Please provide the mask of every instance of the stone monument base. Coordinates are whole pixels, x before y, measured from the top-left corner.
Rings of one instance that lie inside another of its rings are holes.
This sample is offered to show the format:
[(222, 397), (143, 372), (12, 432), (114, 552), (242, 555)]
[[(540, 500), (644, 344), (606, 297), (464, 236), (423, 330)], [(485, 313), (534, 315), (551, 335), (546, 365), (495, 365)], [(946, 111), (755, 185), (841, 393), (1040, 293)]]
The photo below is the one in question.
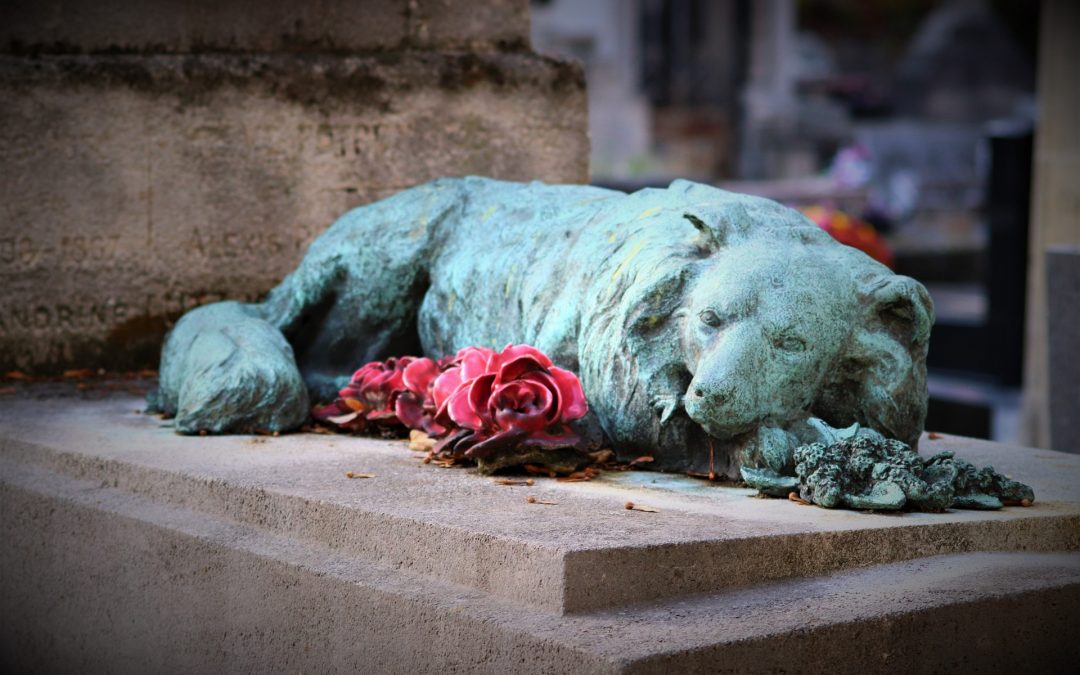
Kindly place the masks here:
[[(1080, 643), (1067, 635), (1080, 616), (1080, 457), (952, 437), (921, 441), (923, 454), (946, 450), (1029, 483), (1038, 497), (1034, 506), (991, 512), (880, 514), (822, 510), (690, 478), (645, 472), (607, 473), (592, 482), (570, 483), (535, 476), (533, 485), (504, 485), (489, 477), (425, 463), (402, 442), (310, 434), (280, 437), (181, 437), (156, 417), (138, 414), (143, 401), (124, 395), (93, 401), (67, 397), (44, 398), (32, 386), (0, 401), (0, 508), (4, 546), (0, 550), (0, 662), (6, 672), (85, 671), (638, 672), (791, 671), (1059, 671), (1080, 661)], [(627, 510), (626, 502), (656, 510)]]

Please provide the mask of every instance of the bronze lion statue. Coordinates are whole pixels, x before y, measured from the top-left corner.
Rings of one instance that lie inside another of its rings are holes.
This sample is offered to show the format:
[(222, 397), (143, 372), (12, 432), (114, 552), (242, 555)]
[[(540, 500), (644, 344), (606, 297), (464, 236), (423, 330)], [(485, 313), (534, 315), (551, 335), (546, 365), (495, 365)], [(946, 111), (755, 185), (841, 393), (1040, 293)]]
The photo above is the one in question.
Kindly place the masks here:
[(858, 423), (913, 446), (922, 430), (926, 407), (925, 359), (934, 308), (923, 286), (838, 243), (797, 212), (776, 203), (681, 180), (664, 189), (645, 189), (631, 194), (585, 186), (510, 183), (471, 177), (437, 180), (347, 213), (313, 243), (299, 267), (259, 304), (219, 303), (192, 310), (177, 323), (163, 350), (157, 408), (174, 415), (180, 432), (284, 431), (298, 427), (309, 417), (309, 401), (330, 399), (354, 368), (368, 361), (408, 353), (442, 356), (468, 345), (532, 344), (550, 355), (557, 365), (578, 373), (591, 409), (585, 420), (623, 457), (652, 454), (655, 469), (735, 476), (748, 461), (782, 470), (795, 443), (813, 441), (812, 417), (838, 428)]

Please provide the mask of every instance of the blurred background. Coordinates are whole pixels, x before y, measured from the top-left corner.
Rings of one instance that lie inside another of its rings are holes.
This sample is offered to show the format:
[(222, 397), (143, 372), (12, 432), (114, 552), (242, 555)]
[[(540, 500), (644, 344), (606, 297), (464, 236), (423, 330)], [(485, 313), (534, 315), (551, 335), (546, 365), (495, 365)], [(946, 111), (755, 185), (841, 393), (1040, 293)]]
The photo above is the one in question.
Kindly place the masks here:
[(730, 189), (770, 197), (801, 209), (840, 240), (859, 247), (898, 271), (923, 281), (936, 303), (937, 321), (931, 342), (929, 429), (1005, 441), (1025, 441), (1021, 391), (1034, 128), (1037, 122), (1036, 74), (1040, 3), (1017, 0), (881, 0), (859, 3), (828, 0), (532, 0), (532, 37), (536, 49), (582, 60), (587, 80), (593, 182), (625, 190), (666, 185), (675, 177), (686, 177)]

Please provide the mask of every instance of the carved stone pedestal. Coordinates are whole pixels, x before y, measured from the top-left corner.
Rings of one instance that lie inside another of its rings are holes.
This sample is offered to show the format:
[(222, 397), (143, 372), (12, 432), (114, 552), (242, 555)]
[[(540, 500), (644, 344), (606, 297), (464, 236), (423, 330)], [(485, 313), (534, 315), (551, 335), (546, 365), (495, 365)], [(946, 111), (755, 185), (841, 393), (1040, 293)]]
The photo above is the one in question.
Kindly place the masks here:
[[(29, 386), (0, 402), (0, 616), (0, 663), (7, 672), (74, 671), (653, 672), (760, 671), (1059, 671), (1080, 659), (1080, 645), (1067, 634), (1080, 615), (1080, 457), (950, 437), (923, 440), (923, 453), (948, 450), (1032, 484), (1037, 500), (1033, 506), (992, 512), (880, 514), (824, 510), (684, 477), (644, 472), (607, 473), (593, 482), (571, 483), (536, 477), (533, 485), (508, 486), (463, 470), (426, 465), (401, 442), (316, 434), (274, 437), (180, 437), (158, 418), (137, 413), (141, 400), (116, 396), (94, 401), (51, 396)], [(624, 508), (628, 501), (656, 512)], [(347, 479), (347, 471), (375, 477)]]

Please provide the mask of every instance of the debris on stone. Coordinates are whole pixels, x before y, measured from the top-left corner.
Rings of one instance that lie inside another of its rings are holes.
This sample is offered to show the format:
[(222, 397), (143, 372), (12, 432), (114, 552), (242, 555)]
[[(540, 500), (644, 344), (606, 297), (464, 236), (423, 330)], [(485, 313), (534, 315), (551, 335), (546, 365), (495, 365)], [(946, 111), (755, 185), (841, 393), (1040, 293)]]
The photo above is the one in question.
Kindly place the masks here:
[(367, 473), (358, 473), (360, 472), (346, 471), (345, 476), (350, 479), (375, 478), (376, 476), (375, 474)]
[(408, 446), (410, 450), (422, 452), (430, 452), (434, 447), (437, 441), (422, 430), (417, 429), (410, 430)]
[(494, 481), (494, 484), (508, 486), (531, 486), (535, 485), (535, 480), (531, 479), (520, 480), (512, 479), (498, 479)]
[(587, 466), (582, 470), (570, 473), (569, 475), (557, 478), (558, 482), (579, 482), (591, 480), (599, 474), (600, 470), (591, 466)]

